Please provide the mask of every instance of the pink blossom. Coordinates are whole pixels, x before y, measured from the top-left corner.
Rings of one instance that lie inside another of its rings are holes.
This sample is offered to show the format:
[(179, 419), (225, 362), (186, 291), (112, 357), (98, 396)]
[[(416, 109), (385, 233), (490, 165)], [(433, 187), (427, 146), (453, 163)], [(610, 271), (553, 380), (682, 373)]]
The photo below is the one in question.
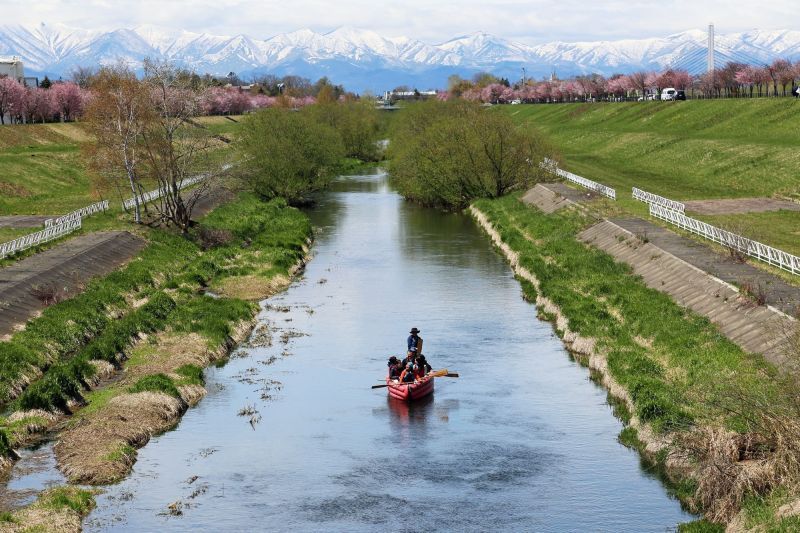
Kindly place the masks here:
[(80, 116), (83, 111), (84, 98), (81, 89), (77, 84), (69, 82), (54, 84), (49, 90), (54, 106), (62, 121), (72, 120)]

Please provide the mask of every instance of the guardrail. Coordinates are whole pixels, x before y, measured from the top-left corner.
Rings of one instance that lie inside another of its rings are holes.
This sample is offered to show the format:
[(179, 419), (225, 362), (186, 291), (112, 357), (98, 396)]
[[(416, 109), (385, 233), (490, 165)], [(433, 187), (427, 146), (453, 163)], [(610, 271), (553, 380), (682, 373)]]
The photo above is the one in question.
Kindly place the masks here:
[(788, 253), (780, 250), (689, 217), (682, 213), (656, 204), (649, 204), (650, 215), (663, 220), (725, 246), (736, 250), (749, 256), (777, 267), (796, 275), (800, 275), (800, 257)]
[[(140, 204), (148, 203), (163, 196), (163, 190), (161, 188), (141, 194), (139, 197)], [(183, 180), (179, 187), (181, 190), (196, 184), (206, 179), (209, 176), (206, 174), (202, 174), (197, 176)], [(123, 209), (128, 210), (132, 208), (136, 205), (136, 197), (132, 197), (123, 201)]]
[(637, 200), (650, 204), (658, 205), (681, 213), (685, 213), (685, 204), (681, 202), (676, 201), (633, 187), (632, 190), (632, 197)]
[(62, 224), (52, 226), (31, 234), (23, 236), (8, 242), (0, 244), (0, 259), (1, 259), (13, 254), (44, 243), (61, 237), (72, 232), (81, 227), (82, 219), (79, 217), (68, 220)]
[(572, 182), (599, 193), (616, 201), (616, 193), (615, 189), (582, 177), (562, 169), (558, 168), (557, 162), (546, 157), (540, 165), (540, 167), (547, 171), (555, 174)]
[(45, 221), (45, 227), (50, 227), (62, 224), (70, 220), (78, 218), (82, 218), (107, 209), (109, 204), (107, 199), (72, 212), (64, 216), (53, 219), (49, 219)]

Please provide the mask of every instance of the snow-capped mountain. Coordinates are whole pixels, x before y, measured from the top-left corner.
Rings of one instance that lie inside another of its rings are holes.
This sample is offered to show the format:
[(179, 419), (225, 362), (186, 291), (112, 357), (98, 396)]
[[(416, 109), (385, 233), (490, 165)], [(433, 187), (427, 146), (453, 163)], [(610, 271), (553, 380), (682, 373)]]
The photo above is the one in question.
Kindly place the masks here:
[[(261, 39), (245, 35), (221, 36), (148, 26), (108, 31), (82, 30), (58, 24), (41, 24), (34, 27), (15, 25), (0, 26), (0, 55), (21, 55), (28, 73), (56, 78), (68, 76), (71, 70), (79, 66), (95, 66), (124, 61), (138, 68), (145, 57), (171, 60), (202, 73), (221, 75), (235, 72), (243, 78), (259, 73), (294, 74), (315, 78), (325, 75), (351, 89), (379, 91), (399, 85), (410, 85), (422, 88), (443, 86), (451, 73), (467, 76), (484, 69), (516, 80), (524, 66), (529, 77), (548, 76), (554, 68), (560, 76), (594, 72), (606, 74), (644, 69), (658, 69), (670, 66), (701, 73), (705, 68), (706, 32), (692, 30), (660, 38), (629, 40), (582, 42), (552, 42), (532, 46), (480, 32), (457, 37), (442, 43), (432, 44), (405, 37), (388, 38), (371, 31), (345, 26), (324, 34), (305, 29)], [(762, 65), (777, 57), (800, 58), (800, 31), (780, 30), (754, 31), (716, 36), (717, 59), (721, 64), (732, 60)]]

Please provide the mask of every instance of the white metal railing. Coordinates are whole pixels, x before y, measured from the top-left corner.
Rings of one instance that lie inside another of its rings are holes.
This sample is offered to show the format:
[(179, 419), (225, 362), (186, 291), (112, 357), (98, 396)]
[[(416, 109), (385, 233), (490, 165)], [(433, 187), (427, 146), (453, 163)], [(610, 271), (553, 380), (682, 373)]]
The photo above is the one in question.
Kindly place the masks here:
[(666, 221), (691, 232), (697, 234), (720, 244), (777, 267), (800, 276), (800, 257), (788, 253), (695, 219), (677, 211), (655, 204), (649, 204), (650, 215)]
[(81, 227), (82, 218), (78, 217), (66, 221), (62, 224), (54, 225), (34, 233), (26, 235), (5, 243), (0, 244), (0, 259), (1, 259), (13, 254), (44, 243), (53, 240), (70, 233)]
[[(140, 204), (148, 203), (163, 196), (163, 189), (159, 188), (145, 193), (139, 196), (139, 200)], [(183, 189), (196, 184), (206, 179), (209, 176), (206, 174), (202, 174), (200, 175), (185, 179), (180, 185), (179, 189)], [(132, 197), (123, 201), (123, 207), (126, 211), (132, 208), (136, 205), (136, 197)]]
[(93, 214), (108, 209), (108, 200), (103, 200), (103, 201), (95, 203), (72, 212), (64, 216), (53, 219), (49, 219), (45, 221), (45, 227), (49, 227), (63, 224), (67, 221), (77, 218), (82, 218)]
[(683, 213), (685, 212), (685, 204), (681, 202), (676, 201), (633, 187), (632, 190), (632, 197), (637, 200), (650, 204), (655, 204), (676, 211)]
[(540, 165), (540, 167), (547, 171), (555, 174), (572, 182), (599, 193), (612, 199), (616, 200), (616, 191), (612, 188), (577, 175), (559, 168), (556, 161), (546, 157)]

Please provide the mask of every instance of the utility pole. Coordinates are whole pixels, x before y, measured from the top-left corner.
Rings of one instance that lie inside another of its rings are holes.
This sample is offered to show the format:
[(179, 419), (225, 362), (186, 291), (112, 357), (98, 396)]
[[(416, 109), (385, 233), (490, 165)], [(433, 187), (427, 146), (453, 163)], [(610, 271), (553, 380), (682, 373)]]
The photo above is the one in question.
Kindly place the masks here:
[(526, 82), (526, 71), (525, 67), (522, 67), (522, 86), (524, 86)]
[(707, 72), (713, 72), (715, 68), (715, 51), (714, 47), (715, 45), (714, 24), (710, 23), (708, 29), (708, 31)]

